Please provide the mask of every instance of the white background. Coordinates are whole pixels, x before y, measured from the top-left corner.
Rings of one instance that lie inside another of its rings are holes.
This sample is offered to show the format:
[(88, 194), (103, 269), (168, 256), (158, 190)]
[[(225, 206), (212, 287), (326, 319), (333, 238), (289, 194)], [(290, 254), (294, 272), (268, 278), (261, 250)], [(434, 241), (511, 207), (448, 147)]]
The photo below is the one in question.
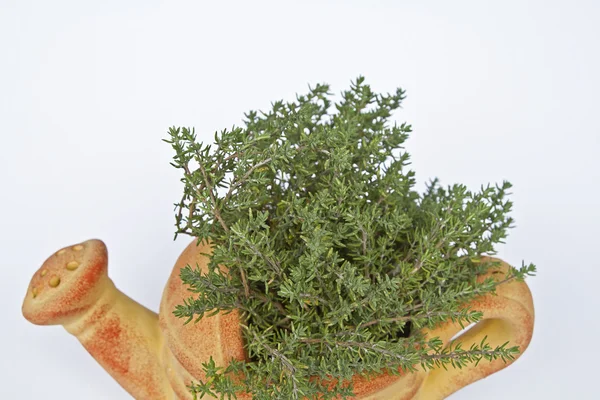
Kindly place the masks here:
[(155, 311), (172, 265), (189, 238), (174, 240), (174, 205), (182, 191), (179, 172), (168, 164), (174, 152), (163, 141), (170, 126), (194, 126), (202, 139), (212, 141), (214, 132), (241, 123), (244, 111), (268, 108), (272, 100), (289, 100), (312, 84), (327, 82), (337, 94), (361, 73), (377, 92), (390, 92), (400, 85), (409, 95), (395, 119), (413, 124), (414, 132), (407, 144), (421, 189), (428, 178), (439, 177), (443, 185), (461, 182), (476, 190), (483, 184), (511, 180), (516, 224), (498, 255), (512, 264), (535, 262), (539, 275), (528, 280), (534, 296), (537, 320), (532, 345), (513, 366), (457, 393), (451, 399), (597, 399), (597, 341), (600, 334), (598, 289), (599, 189), (600, 4), (594, 1), (255, 1), (116, 1), (88, 2), (0, 0), (0, 246), (2, 251), (0, 289), (2, 307), (0, 373), (0, 399), (126, 399), (130, 398), (61, 326), (41, 327), (29, 324), (19, 311), (32, 273), (58, 248), (91, 238), (101, 238), (109, 247), (111, 276), (121, 290)]

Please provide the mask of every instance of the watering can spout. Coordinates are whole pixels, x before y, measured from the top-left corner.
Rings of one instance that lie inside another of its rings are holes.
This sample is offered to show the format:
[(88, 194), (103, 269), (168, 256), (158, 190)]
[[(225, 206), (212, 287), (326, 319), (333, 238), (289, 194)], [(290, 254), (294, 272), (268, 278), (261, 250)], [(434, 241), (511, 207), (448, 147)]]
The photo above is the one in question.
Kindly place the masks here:
[(107, 274), (108, 259), (106, 246), (102, 241), (93, 239), (79, 244), (63, 248), (50, 256), (32, 278), (22, 308), (22, 313), (27, 320), (38, 325), (61, 325), (78, 339), (86, 349), (119, 384), (136, 399), (174, 399), (163, 366), (161, 358), (163, 342), (159, 327), (157, 314), (144, 307), (119, 291)]

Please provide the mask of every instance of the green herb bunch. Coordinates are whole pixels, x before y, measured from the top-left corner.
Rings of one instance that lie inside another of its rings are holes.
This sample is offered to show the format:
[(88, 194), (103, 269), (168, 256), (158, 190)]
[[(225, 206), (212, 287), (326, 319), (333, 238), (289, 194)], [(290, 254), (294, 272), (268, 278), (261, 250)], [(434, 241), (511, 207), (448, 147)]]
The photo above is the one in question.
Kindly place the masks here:
[[(170, 128), (168, 140), (175, 152), (173, 165), (183, 171), (184, 195), (176, 207), (176, 234), (184, 233), (213, 244), (208, 274), (191, 265), (181, 270), (181, 279), (194, 294), (173, 312), (188, 322), (224, 311), (239, 310), (250, 362), (233, 361), (227, 366), (217, 366), (212, 359), (204, 365), (207, 379), (189, 386), (196, 399), (208, 395), (232, 399), (242, 389), (257, 399), (327, 399), (352, 397), (351, 377), (355, 374), (412, 371), (417, 367), (461, 366), (484, 359), (513, 359), (519, 349), (505, 345), (493, 348), (485, 342), (467, 349), (445, 349), (438, 338), (427, 338), (420, 330), (451, 319), (465, 325), (481, 320), (482, 313), (462, 306), (474, 297), (494, 291), (498, 284), (534, 274), (534, 264), (515, 269), (501, 282), (475, 279), (493, 265), (477, 257), (495, 254), (494, 245), (503, 242), (514, 220), (508, 216), (513, 204), (506, 198), (510, 183), (484, 187), (476, 193), (459, 184), (443, 188), (435, 178), (422, 194), (415, 192), (414, 172), (406, 169), (410, 157), (402, 146), (411, 131), (411, 125), (388, 123), (393, 111), (399, 108), (406, 94), (401, 88), (392, 94), (376, 94), (361, 76), (343, 94), (340, 102), (332, 103), (328, 85), (319, 84), (291, 102), (276, 101), (268, 113), (251, 111), (245, 115), (244, 126), (214, 134), (215, 147), (198, 143), (193, 129)], [(232, 373), (244, 375), (242, 380), (229, 379)], [(218, 265), (227, 266), (228, 272), (222, 272)]]

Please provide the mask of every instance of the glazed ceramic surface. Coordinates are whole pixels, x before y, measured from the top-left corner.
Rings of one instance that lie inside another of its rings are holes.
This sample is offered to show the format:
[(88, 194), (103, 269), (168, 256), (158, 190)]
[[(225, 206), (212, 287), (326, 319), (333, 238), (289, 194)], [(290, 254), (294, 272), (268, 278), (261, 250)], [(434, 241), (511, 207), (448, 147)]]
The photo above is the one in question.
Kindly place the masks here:
[[(106, 371), (128, 392), (137, 400), (187, 400), (193, 398), (186, 385), (205, 378), (202, 366), (212, 356), (217, 365), (224, 366), (232, 359), (242, 360), (246, 359), (238, 312), (222, 313), (201, 319), (198, 323), (183, 324), (184, 320), (174, 316), (172, 310), (191, 295), (179, 278), (180, 269), (188, 265), (207, 271), (208, 257), (200, 253), (210, 253), (210, 247), (204, 244), (197, 246), (195, 240), (189, 244), (177, 260), (164, 291), (158, 315), (125, 295), (117, 289), (107, 273), (108, 259), (106, 246), (99, 240), (91, 240), (64, 248), (49, 257), (32, 277), (22, 308), (23, 316), (36, 325), (63, 325), (68, 332), (74, 335)], [(355, 399), (374, 400), (428, 400), (443, 399), (463, 387), (510, 365), (501, 360), (490, 362), (484, 360), (479, 365), (458, 369), (423, 371), (402, 375), (384, 374), (368, 377), (354, 376)], [(457, 339), (466, 348), (475, 343), (479, 344), (485, 335), (492, 347), (507, 342), (519, 346), (522, 354), (528, 346), (532, 336), (534, 321), (534, 310), (531, 294), (525, 282), (512, 281), (498, 287), (497, 294), (482, 296), (471, 303), (471, 308), (484, 312), (484, 319)], [(426, 334), (432, 337), (439, 336), (447, 345), (462, 328), (457, 324), (447, 323)], [(479, 279), (491, 276), (499, 280), (504, 278), (509, 266), (503, 263)], [(240, 393), (238, 399), (249, 399), (248, 394)]]

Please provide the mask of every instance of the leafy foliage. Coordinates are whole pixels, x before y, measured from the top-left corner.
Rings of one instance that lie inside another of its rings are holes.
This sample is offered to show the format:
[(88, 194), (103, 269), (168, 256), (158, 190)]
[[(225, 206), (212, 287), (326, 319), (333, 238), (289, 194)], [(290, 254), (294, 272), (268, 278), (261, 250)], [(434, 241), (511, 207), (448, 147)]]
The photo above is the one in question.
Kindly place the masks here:
[[(486, 343), (466, 349), (444, 349), (438, 338), (427, 338), (419, 331), (450, 319), (465, 324), (479, 321), (483, 313), (460, 306), (477, 296), (494, 291), (497, 284), (534, 274), (534, 264), (515, 269), (500, 283), (490, 279), (478, 283), (475, 279), (492, 265), (479, 260), (481, 254), (495, 255), (494, 245), (503, 242), (513, 221), (508, 215), (513, 204), (506, 198), (511, 183), (484, 187), (476, 193), (459, 184), (443, 188), (435, 178), (422, 195), (414, 191), (414, 172), (406, 169), (410, 156), (402, 147), (412, 129), (408, 124), (388, 124), (393, 111), (399, 108), (406, 94), (400, 88), (393, 94), (375, 94), (360, 76), (342, 96), (341, 102), (332, 104), (328, 85), (318, 85), (291, 102), (276, 101), (268, 113), (251, 111), (245, 115), (244, 126), (214, 134), (215, 147), (198, 143), (193, 129), (171, 127), (168, 140), (175, 152), (173, 165), (183, 171), (184, 195), (176, 207), (177, 234), (183, 233), (214, 244), (208, 274), (190, 265), (182, 270), (181, 279), (195, 294), (173, 312), (188, 322), (224, 311), (241, 310), (247, 350), (252, 362), (233, 361), (226, 367), (216, 366), (213, 360), (204, 365), (208, 380), (189, 386), (194, 396), (209, 394), (234, 399), (236, 391), (245, 390), (256, 399), (345, 398), (352, 395), (351, 376), (356, 373), (413, 371), (415, 367), (461, 366), (484, 359), (512, 359), (519, 349), (504, 345), (493, 349)], [(245, 379), (234, 381), (229, 376), (241, 373)], [(328, 387), (327, 378), (334, 378), (338, 383)], [(227, 266), (228, 272), (221, 271), (219, 265)]]

